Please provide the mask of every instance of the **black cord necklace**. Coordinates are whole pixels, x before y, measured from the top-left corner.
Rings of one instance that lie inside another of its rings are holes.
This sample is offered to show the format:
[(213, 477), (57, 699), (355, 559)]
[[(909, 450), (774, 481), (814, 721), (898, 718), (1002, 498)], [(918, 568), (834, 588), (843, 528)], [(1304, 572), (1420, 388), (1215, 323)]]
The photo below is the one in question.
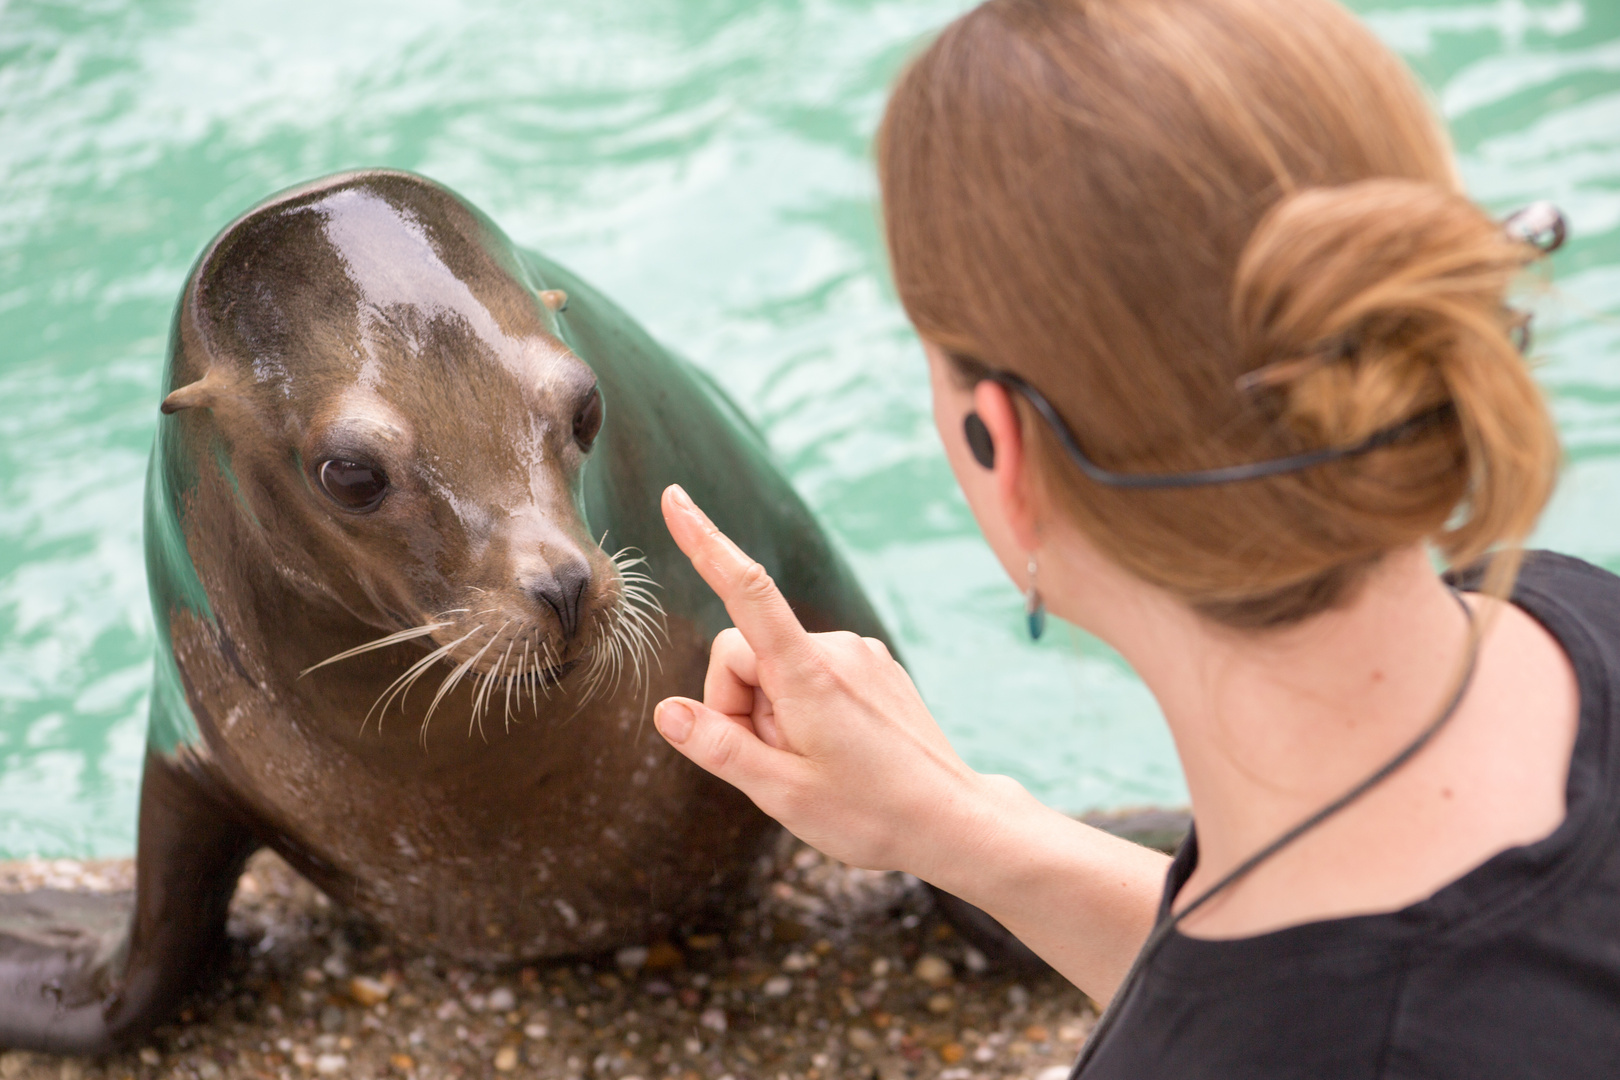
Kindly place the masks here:
[(1436, 718), (1396, 755), (1352, 788), (1285, 832), (1224, 876), (1180, 911), (1161, 921), (1150, 934), (1080, 1052), (1068, 1080), (1079, 1080), (1083, 1070), (1095, 1055), (1104, 1037), (1115, 1024), (1130, 991), (1135, 987), (1147, 965), (1169, 937), (1187, 917), (1288, 845), (1361, 797), (1404, 765), (1429, 743), (1459, 709), (1474, 675), (1480, 646), (1473, 613), (1458, 591), (1452, 588), (1451, 593), (1462, 609), (1468, 623), (1469, 647), (1463, 672), (1451, 697)]

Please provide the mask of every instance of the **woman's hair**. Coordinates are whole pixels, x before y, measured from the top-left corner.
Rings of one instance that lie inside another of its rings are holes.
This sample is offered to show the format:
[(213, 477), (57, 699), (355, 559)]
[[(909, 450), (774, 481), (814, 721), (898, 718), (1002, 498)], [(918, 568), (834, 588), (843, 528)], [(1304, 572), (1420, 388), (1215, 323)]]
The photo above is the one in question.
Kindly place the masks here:
[(1448, 402), (1453, 410), (1382, 450), (1263, 480), (1175, 490), (1120, 490), (1086, 480), (1023, 398), (1014, 394), (1042, 481), (1107, 557), (1222, 623), (1242, 627), (1282, 626), (1343, 602), (1384, 552), (1432, 541), (1455, 566), (1507, 545), (1486, 584), (1505, 593), (1523, 541), (1551, 492), (1559, 455), (1554, 424), (1513, 340), (1517, 326), (1504, 294), (1538, 249), (1514, 240), (1460, 192), (1445, 136), (1404, 66), (1350, 15), (1329, 0), (991, 0), (950, 25), (900, 78), (877, 140), (887, 234), (899, 296), (918, 331), (964, 363), (1017, 373), (1045, 393), (1097, 463), (1120, 471), (1193, 471), (1352, 443)]

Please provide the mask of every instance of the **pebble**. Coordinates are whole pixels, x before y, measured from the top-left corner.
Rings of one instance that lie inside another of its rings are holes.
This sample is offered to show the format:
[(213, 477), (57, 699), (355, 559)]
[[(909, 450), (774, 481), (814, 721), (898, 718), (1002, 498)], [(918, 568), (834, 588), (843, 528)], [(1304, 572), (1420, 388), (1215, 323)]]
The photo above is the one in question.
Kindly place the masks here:
[(494, 1066), (497, 1071), (508, 1072), (515, 1070), (518, 1063), (518, 1056), (517, 1049), (513, 1046), (509, 1044), (502, 1046), (494, 1056)]
[(318, 1075), (341, 1075), (348, 1069), (348, 1059), (344, 1054), (321, 1054), (314, 1060), (314, 1069)]
[(486, 1000), (487, 1007), (491, 1010), (502, 1013), (511, 1011), (516, 1006), (516, 997), (509, 988), (502, 986), (491, 991)]
[(912, 973), (920, 980), (932, 986), (937, 987), (948, 985), (953, 979), (952, 965), (943, 958), (934, 954), (926, 954), (917, 961)]
[(371, 1007), (382, 1003), (390, 996), (392, 988), (387, 981), (362, 975), (351, 979), (348, 985), (348, 995), (363, 1007)]
[(784, 997), (791, 993), (793, 986), (792, 979), (784, 975), (777, 975), (766, 980), (761, 988), (761, 992), (768, 998), (779, 998)]
[(643, 967), (648, 970), (661, 971), (681, 966), (685, 961), (685, 955), (669, 941), (659, 941), (650, 946)]

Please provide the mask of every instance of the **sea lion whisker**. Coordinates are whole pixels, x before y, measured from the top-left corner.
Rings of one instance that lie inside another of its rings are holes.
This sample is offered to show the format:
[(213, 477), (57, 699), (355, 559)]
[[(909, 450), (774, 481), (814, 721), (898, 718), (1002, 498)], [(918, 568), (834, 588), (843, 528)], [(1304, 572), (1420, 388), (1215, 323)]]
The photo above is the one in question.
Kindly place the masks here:
[(472, 737), (476, 724), (481, 734), (482, 728), (478, 721), (478, 699), (480, 691), (486, 679), (487, 673), (474, 673), (471, 685), (472, 695), (472, 706), (469, 717), (468, 739)]
[(646, 661), (650, 656), (656, 658), (650, 639), (642, 626), (633, 620), (627, 619), (624, 624), (627, 637), (632, 644), (635, 667), (635, 677), (638, 683), (644, 687), (648, 681), (646, 677)]
[(412, 664), (379, 695), (372, 708), (377, 708), (377, 703), (381, 703), (382, 709), (387, 712), (393, 691), (403, 682), (407, 688), (437, 661), (441, 661), (450, 650), (467, 639), (464, 637), (440, 646), (422, 657)]
[(433, 651), (419, 660), (391, 685), (400, 687), (399, 694), (403, 711), (404, 698), (417, 681), (440, 660), (444, 659), (458, 646), (478, 631), (474, 630), (466, 635)]
[(402, 642), (428, 635), (451, 624), (444, 622), (435, 622), (389, 634), (383, 637), (359, 646), (343, 651), (304, 669), (298, 674), (301, 678), (322, 667), (356, 656)]
[[(472, 720), (477, 724), (480, 736), (487, 742), (482, 723), (482, 716), (488, 709), (489, 696), (495, 685), (500, 666), (498, 663), (494, 668), (482, 674), (474, 686), (473, 699)], [(514, 620), (508, 619), (491, 637), (490, 641), (479, 655), (497, 643)]]
[(535, 684), (540, 690), (546, 699), (550, 700), (549, 686), (545, 676), (546, 670), (555, 670), (560, 666), (549, 641), (544, 643), (544, 666), (542, 666), (538, 654), (535, 661), (534, 672)]
[(609, 691), (610, 695), (617, 693), (621, 685), (626, 665), (627, 644), (624, 635), (622, 609), (615, 609), (614, 617), (610, 622), (612, 661), (613, 659), (613, 673)]
[(659, 599), (638, 585), (630, 584), (623, 589), (624, 602), (648, 609), (662, 616), (665, 612)]
[(636, 678), (642, 687), (644, 699), (651, 681), (647, 677), (646, 659), (650, 658), (660, 673), (663, 669), (658, 643), (668, 644), (667, 617), (654, 597), (640, 589), (633, 590), (626, 588), (625, 601), (619, 608), (625, 633), (634, 641), (636, 668)]
[(641, 689), (644, 707), (649, 687), (649, 681), (646, 676), (645, 660), (649, 644), (643, 630), (626, 608), (618, 622), (618, 631), (623, 641), (631, 671), (632, 687)]
[[(405, 699), (417, 681), (439, 661), (447, 657), (460, 642), (466, 640), (466, 637), (441, 648), (421, 660), (395, 682), (402, 685), (399, 691), (399, 701), (403, 712)], [(382, 706), (385, 712), (388, 701)]]
[(413, 685), (432, 665), (474, 634), (476, 629), (461, 638), (433, 650), (418, 660), (388, 686), (373, 704), (362, 724), (362, 733), (372, 711), (377, 711), (380, 735), (382, 720), (388, 706), (397, 694), (403, 713), (404, 699)]
[(628, 631), (633, 637), (636, 642), (638, 651), (655, 666), (658, 671), (662, 672), (662, 665), (657, 646), (656, 628), (649, 629), (645, 624), (632, 620), (627, 623)]
[(488, 739), (484, 737), (481, 719), (482, 693), (490, 685), (489, 672), (482, 672), (473, 674), (471, 685), (471, 696), (472, 706), (470, 712), (468, 737), (471, 738), (475, 726), (486, 743)]
[(635, 605), (627, 605), (625, 616), (627, 620), (644, 629), (655, 640), (662, 640), (667, 643), (667, 627), (666, 616), (660, 611)]
[(472, 726), (476, 725), (481, 740), (488, 744), (488, 740), (482, 722), (482, 716), (486, 706), (484, 698), (493, 682), (490, 672), (484, 672), (475, 677), (472, 688), (473, 706), (469, 729), (469, 740), (472, 733)]
[(591, 658), (581, 692), (581, 699), (570, 719), (587, 703), (593, 699), (602, 679), (607, 663), (605, 652), (601, 644), (602, 635), (600, 631), (601, 615), (593, 615), (591, 622), (593, 645), (591, 652)]
[(600, 639), (605, 646), (599, 653), (601, 660), (598, 679), (592, 688), (592, 698), (603, 692), (617, 675), (617, 666), (618, 654), (614, 632), (614, 620), (610, 617), (602, 620), (607, 627)]
[(646, 563), (645, 554), (638, 548), (628, 545), (619, 549), (608, 557), (615, 563), (622, 568)]
[(614, 619), (611, 624), (609, 643), (612, 666), (612, 674), (608, 692), (610, 696), (617, 691), (621, 682), (624, 669), (624, 648), (621, 632), (622, 620)]
[[(507, 733), (510, 733), (512, 681), (509, 677), (504, 683), (504, 695), (503, 724)], [(510, 659), (512, 651), (518, 641), (518, 637), (513, 637), (509, 642), (508, 646), (497, 667), (498, 671), (503, 670)]]
[(626, 618), (630, 619), (643, 626), (667, 643), (667, 615), (654, 599), (632, 596), (624, 606)]
[(528, 677), (528, 664), (529, 642), (526, 635), (523, 639), (523, 649), (516, 676), (514, 678), (518, 685), (518, 702), (520, 713), (522, 709), (522, 697)]
[[(438, 690), (425, 715), (422, 726), (424, 740), (427, 727), (436, 709), (444, 698), (477, 662), (483, 654), (482, 650), (457, 665), (442, 681)], [(471, 637), (485, 628), (482, 623), (466, 636)], [(490, 646), (486, 643), (485, 650)]]
[(624, 591), (626, 595), (633, 596), (644, 602), (655, 606), (662, 612), (662, 603), (648, 586), (656, 588), (662, 588), (659, 584), (649, 579), (642, 580), (640, 575), (624, 577)]

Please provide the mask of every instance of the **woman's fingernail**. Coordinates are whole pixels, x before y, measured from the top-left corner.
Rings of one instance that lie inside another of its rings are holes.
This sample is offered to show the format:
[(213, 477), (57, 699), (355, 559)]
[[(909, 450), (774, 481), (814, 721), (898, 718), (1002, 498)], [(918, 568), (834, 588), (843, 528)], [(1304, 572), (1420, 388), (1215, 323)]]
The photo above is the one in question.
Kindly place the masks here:
[(695, 719), (692, 710), (684, 704), (673, 700), (668, 700), (660, 704), (655, 716), (655, 724), (662, 735), (670, 742), (676, 744), (684, 743), (691, 733)]
[(672, 500), (679, 506), (685, 509), (695, 511), (697, 506), (680, 485), (671, 485)]

